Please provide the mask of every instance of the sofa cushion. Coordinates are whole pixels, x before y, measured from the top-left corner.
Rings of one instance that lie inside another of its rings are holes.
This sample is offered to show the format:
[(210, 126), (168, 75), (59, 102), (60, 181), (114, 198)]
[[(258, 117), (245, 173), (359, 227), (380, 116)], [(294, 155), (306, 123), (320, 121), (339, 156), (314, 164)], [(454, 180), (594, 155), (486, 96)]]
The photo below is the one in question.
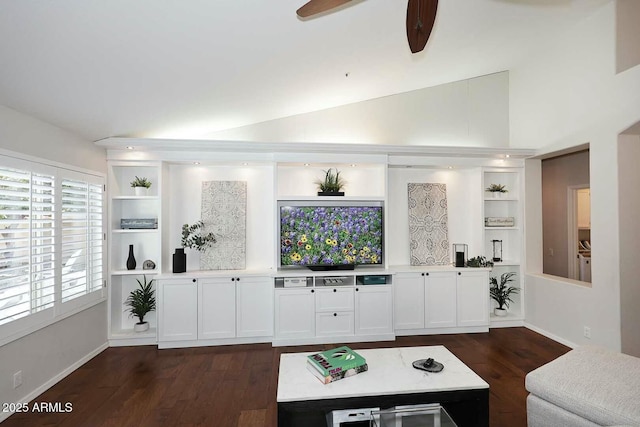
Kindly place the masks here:
[(573, 350), (551, 362), (529, 373), (525, 380), (526, 389), (533, 394), (568, 411), (600, 425), (625, 424), (640, 425), (640, 359), (598, 347), (584, 346)]

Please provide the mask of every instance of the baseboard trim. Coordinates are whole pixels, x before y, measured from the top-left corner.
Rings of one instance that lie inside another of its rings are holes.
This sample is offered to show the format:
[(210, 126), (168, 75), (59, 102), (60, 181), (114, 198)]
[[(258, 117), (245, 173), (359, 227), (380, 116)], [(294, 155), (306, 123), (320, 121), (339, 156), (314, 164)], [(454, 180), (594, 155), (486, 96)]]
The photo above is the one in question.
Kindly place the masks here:
[[(29, 402), (36, 398), (43, 393), (96, 356), (108, 348), (110, 343), (106, 342), (101, 345), (71, 365), (31, 392), (15, 403), (22, 402)], [(10, 417), (15, 412), (0, 412), (0, 423)]]
[(559, 343), (569, 347), (573, 349), (579, 346), (579, 345), (568, 340), (562, 338), (545, 330), (524, 321), (524, 327), (540, 334)]

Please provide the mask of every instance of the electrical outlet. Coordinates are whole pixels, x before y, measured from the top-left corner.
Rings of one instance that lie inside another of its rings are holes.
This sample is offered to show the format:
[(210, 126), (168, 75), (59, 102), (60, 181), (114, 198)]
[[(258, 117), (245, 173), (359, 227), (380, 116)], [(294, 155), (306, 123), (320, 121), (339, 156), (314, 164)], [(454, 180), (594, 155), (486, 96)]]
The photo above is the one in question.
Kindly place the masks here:
[(553, 248), (549, 248), (548, 250), (549, 256), (553, 257), (554, 255), (554, 250)]
[(588, 339), (591, 339), (591, 332), (590, 328), (585, 326), (584, 329), (584, 337)]
[(17, 371), (19, 372), (14, 373), (13, 378), (13, 387), (14, 389), (20, 387), (22, 384), (22, 371)]

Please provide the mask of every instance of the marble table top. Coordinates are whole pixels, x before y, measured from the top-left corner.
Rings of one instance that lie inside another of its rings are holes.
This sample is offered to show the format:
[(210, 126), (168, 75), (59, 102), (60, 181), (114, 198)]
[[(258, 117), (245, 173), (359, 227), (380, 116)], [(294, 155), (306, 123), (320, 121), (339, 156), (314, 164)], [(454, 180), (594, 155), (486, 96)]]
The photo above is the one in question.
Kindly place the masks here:
[[(368, 371), (328, 384), (323, 384), (306, 369), (307, 356), (317, 352), (299, 353), (286, 353), (281, 355), (278, 380), (277, 402), (287, 402), (385, 395), (483, 389), (489, 388), (488, 384), (447, 349), (443, 346), (426, 346), (422, 347), (407, 347), (354, 350), (365, 358), (368, 364)], [(412, 362), (419, 359), (425, 359), (429, 357), (444, 364), (444, 370), (438, 373), (431, 373), (413, 368)]]

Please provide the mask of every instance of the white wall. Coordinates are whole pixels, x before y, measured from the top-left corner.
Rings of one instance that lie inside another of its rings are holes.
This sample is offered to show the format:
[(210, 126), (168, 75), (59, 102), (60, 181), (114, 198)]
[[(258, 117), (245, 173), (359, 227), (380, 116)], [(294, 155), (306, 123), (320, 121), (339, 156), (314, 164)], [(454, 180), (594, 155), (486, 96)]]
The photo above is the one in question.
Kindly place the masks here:
[(329, 109), (238, 128), (207, 135), (209, 139), (271, 142), (327, 142), (451, 146), (508, 147), (509, 118), (508, 73), (502, 72), (481, 77)]
[[(534, 236), (541, 233), (537, 214), (532, 215), (537, 224), (527, 224), (527, 269), (526, 322), (574, 344), (594, 343), (620, 350), (620, 300), (617, 158), (617, 134), (640, 119), (640, 66), (619, 74), (615, 74), (615, 3), (605, 5), (587, 20), (574, 28), (567, 29), (567, 33), (549, 50), (531, 54), (528, 62), (510, 72), (510, 126), (512, 147), (538, 147), (544, 152), (589, 143), (592, 205), (592, 288), (577, 288), (567, 281), (559, 281), (532, 274), (540, 271), (541, 241)], [(527, 192), (539, 193), (539, 181), (527, 180)], [(584, 325), (591, 328), (591, 341), (583, 337)]]
[(94, 171), (106, 173), (106, 153), (104, 149), (97, 146), (93, 143), (64, 130), (11, 109), (0, 105), (0, 148), (53, 161), (67, 164)]
[[(240, 165), (198, 166), (190, 165), (171, 165), (169, 169), (170, 204), (169, 223), (170, 248), (180, 248), (181, 228), (184, 223), (192, 224), (201, 219), (202, 182), (218, 180), (229, 181), (247, 181), (246, 241), (251, 244), (246, 245), (246, 268), (252, 270), (269, 269), (273, 264), (275, 247), (274, 242), (275, 235), (274, 180), (273, 165), (244, 167)], [(187, 271), (200, 270), (199, 253), (195, 250), (187, 249)]]
[(386, 258), (389, 265), (408, 265), (410, 260), (409, 249), (408, 200), (408, 183), (446, 183), (447, 197), (449, 237), (450, 244), (457, 243), (464, 243), (469, 245), (468, 257), (472, 257), (485, 254), (482, 239), (482, 191), (480, 191), (481, 175), (481, 168), (447, 170), (416, 168), (390, 168), (388, 177), (389, 181), (387, 213), (388, 217), (388, 229), (386, 234), (388, 253)]
[(616, 28), (617, 32), (616, 45), (616, 68), (617, 72), (621, 72), (640, 64), (640, 26), (638, 23), (640, 19), (640, 2), (636, 0), (617, 0), (617, 24)]
[(619, 171), (618, 176), (620, 188), (619, 208), (620, 222), (620, 260), (621, 312), (621, 339), (622, 349), (624, 353), (640, 357), (640, 311), (637, 306), (640, 301), (640, 264), (637, 259), (640, 248), (640, 227), (637, 222), (640, 217), (640, 169), (637, 162), (640, 158), (640, 135), (620, 135), (618, 147), (618, 159)]
[[(5, 403), (26, 401), (38, 395), (74, 369), (81, 363), (107, 347), (107, 324), (106, 301), (12, 342), (0, 347), (0, 401)], [(0, 105), (0, 148), (28, 155), (68, 164), (100, 172), (106, 172), (106, 156), (104, 150), (97, 148), (89, 141), (85, 141), (65, 131)], [(22, 370), (23, 385), (13, 390), (13, 373)], [(0, 412), (0, 420), (11, 414)]]

